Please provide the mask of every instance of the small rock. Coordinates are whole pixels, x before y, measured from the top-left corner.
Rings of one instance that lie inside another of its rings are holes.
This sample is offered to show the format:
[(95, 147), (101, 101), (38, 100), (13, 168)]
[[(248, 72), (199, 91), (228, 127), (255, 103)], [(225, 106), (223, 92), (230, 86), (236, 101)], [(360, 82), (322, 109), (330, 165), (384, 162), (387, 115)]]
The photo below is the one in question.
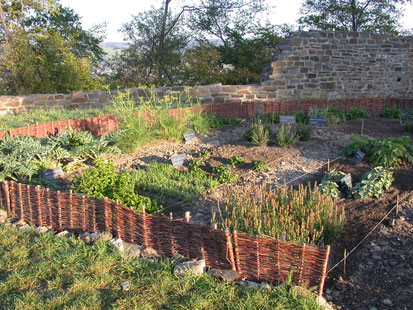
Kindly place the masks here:
[(121, 287), (123, 292), (128, 291), (129, 291), (130, 287), (129, 282), (126, 281), (126, 282), (121, 283)]
[(96, 242), (107, 242), (111, 240), (112, 238), (113, 240), (113, 236), (110, 232), (104, 231), (102, 232), (101, 232), (99, 236), (95, 241)]
[(316, 301), (317, 305), (323, 309), (329, 310), (333, 310), (333, 309), (328, 303), (324, 297), (320, 296), (319, 295), (316, 299)]
[(373, 247), (373, 251), (376, 252), (381, 252), (382, 250), (382, 248), (381, 247), (376, 245), (376, 246)]
[(23, 231), (29, 231), (33, 229), (28, 225), (23, 225), (18, 227), (20, 228), (19, 229)]
[(189, 273), (195, 275), (201, 275), (205, 272), (204, 271), (206, 265), (205, 260), (195, 260), (191, 261), (188, 261), (180, 263), (175, 266), (173, 271), (174, 275), (181, 277), (182, 277)]
[(18, 221), (18, 219), (10, 217), (8, 218), (6, 218), (5, 221), (6, 223), (10, 223), (13, 224)]
[(266, 290), (270, 291), (272, 289), (270, 284), (266, 283), (267, 282), (263, 282), (260, 284), (260, 288)]
[(36, 227), (35, 230), (36, 232), (41, 234), (44, 233), (46, 233), (50, 230), (46, 227), (42, 226), (38, 227)]
[(260, 284), (252, 281), (247, 281), (247, 285), (250, 287), (255, 288), (259, 288), (260, 286)]
[(240, 274), (236, 271), (230, 270), (224, 270), (214, 269), (215, 268), (208, 270), (208, 275), (217, 277), (217, 278), (226, 282), (232, 282), (240, 278)]
[(92, 232), (94, 233), (90, 233), (89, 235), (92, 241), (93, 242), (94, 242), (99, 239), (100, 235), (100, 233), (98, 232)]
[(64, 237), (68, 238), (72, 235), (69, 231), (65, 230), (63, 231), (62, 231), (56, 234), (56, 236), (60, 237)]
[(151, 258), (159, 258), (160, 256), (156, 250), (152, 248), (148, 247), (149, 248), (146, 248), (141, 251), (141, 255), (142, 257)]
[(8, 217), (7, 211), (0, 209), (0, 223), (2, 223), (6, 222), (6, 220)]
[(136, 244), (132, 244), (124, 242), (124, 255), (128, 257), (134, 257), (136, 258), (140, 256), (141, 255), (142, 247), (142, 246)]
[(245, 286), (248, 284), (244, 281), (236, 281), (236, 285), (237, 284), (241, 286)]
[(80, 235), (80, 239), (86, 244), (91, 244), (93, 241), (90, 234), (91, 233), (85, 232)]
[(385, 299), (381, 302), (384, 302), (382, 303), (388, 306), (391, 306), (392, 304), (391, 300), (387, 299)]
[(110, 246), (116, 249), (121, 252), (125, 251), (124, 250), (124, 243), (122, 239), (120, 238), (117, 238), (110, 240), (108, 243)]

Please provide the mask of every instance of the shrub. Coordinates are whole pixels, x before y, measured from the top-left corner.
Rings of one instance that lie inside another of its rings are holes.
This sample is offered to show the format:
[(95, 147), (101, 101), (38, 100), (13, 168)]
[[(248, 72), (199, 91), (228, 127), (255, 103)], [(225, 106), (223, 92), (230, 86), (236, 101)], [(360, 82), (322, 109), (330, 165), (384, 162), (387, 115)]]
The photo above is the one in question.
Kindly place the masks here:
[(379, 198), (383, 196), (385, 190), (389, 188), (394, 180), (392, 172), (387, 171), (382, 167), (375, 167), (374, 169), (366, 173), (362, 177), (361, 182), (356, 184), (353, 188), (351, 192), (355, 199), (365, 199), (371, 197)]
[(189, 170), (188, 172), (175, 169), (172, 165), (163, 163), (152, 162), (146, 169), (140, 169), (133, 173), (134, 183), (137, 189), (152, 193), (163, 199), (167, 197), (172, 198), (181, 199), (186, 201), (190, 201), (203, 193), (208, 189), (217, 187), (219, 183), (214, 177), (206, 175), (206, 173), (200, 168), (203, 164), (202, 159), (196, 158), (189, 163)]
[(358, 107), (352, 107), (350, 111), (346, 113), (346, 119), (348, 120), (362, 118), (366, 118), (370, 117), (370, 115), (365, 109)]
[(267, 145), (269, 141), (269, 139), (270, 129), (262, 123), (262, 121), (258, 118), (254, 118), (253, 122), (252, 123), (252, 127), (244, 133), (244, 138), (251, 142), (255, 145)]
[(312, 129), (311, 127), (300, 124), (299, 123), (296, 127), (296, 133), (299, 138), (299, 140), (304, 141), (308, 141), (311, 139), (312, 133)]
[(230, 173), (230, 166), (222, 164), (219, 164), (219, 165), (213, 168), (213, 172), (216, 173), (217, 176), (216, 177), (219, 183), (223, 184), (224, 183), (231, 183), (229, 184), (236, 182), (238, 175)]
[(266, 162), (259, 160), (253, 160), (251, 164), (253, 170), (257, 172), (260, 172), (267, 171), (269, 168), (268, 164)]
[(318, 186), (318, 190), (322, 193), (326, 195), (328, 195), (333, 198), (339, 198), (341, 195), (339, 188), (338, 182), (344, 177), (347, 175), (343, 172), (333, 170), (326, 174), (325, 174), (321, 181), (321, 182)]
[(288, 147), (293, 145), (299, 140), (299, 136), (298, 136), (294, 127), (290, 125), (286, 125), (282, 124), (279, 130), (276, 135), (275, 140), (276, 145), (280, 147)]
[(238, 126), (241, 124), (241, 120), (236, 118), (230, 118), (224, 117), (217, 119), (216, 117), (212, 123), (212, 127), (220, 127), (228, 125)]
[(234, 229), (252, 234), (265, 235), (290, 241), (298, 241), (304, 243), (313, 243), (317, 244), (333, 242), (341, 232), (344, 224), (344, 211), (342, 207), (337, 205), (332, 198), (318, 191), (314, 191), (308, 186), (300, 185), (297, 190), (284, 188), (277, 190), (267, 190), (262, 186), (253, 184), (238, 188), (228, 187), (224, 188), (223, 199), (219, 204), (218, 212), (213, 212), (212, 223), (217, 223), (220, 228), (227, 229)]
[(320, 118), (325, 118), (326, 124), (327, 125), (331, 125), (338, 124), (343, 122), (347, 119), (346, 118), (345, 114), (341, 111), (337, 109), (327, 107), (322, 110), (318, 109), (316, 106), (312, 106), (308, 114), (309, 117)]
[(146, 212), (151, 213), (163, 209), (156, 202), (148, 197), (141, 196), (135, 193), (135, 184), (133, 176), (128, 172), (124, 171), (124, 172), (115, 173), (115, 168), (112, 160), (105, 160), (102, 158), (97, 158), (94, 162), (95, 168), (91, 168), (84, 171), (80, 177), (75, 177), (72, 187), (73, 191), (97, 197), (107, 197), (112, 200), (117, 200), (122, 204), (131, 207), (136, 210), (141, 211), (142, 206), (145, 206)]
[(229, 157), (228, 163), (234, 167), (239, 164), (244, 162), (244, 159), (240, 156), (234, 156), (230, 158)]
[(402, 115), (402, 111), (395, 106), (392, 106), (392, 107), (388, 109), (383, 113), (383, 117), (393, 119), (400, 119)]

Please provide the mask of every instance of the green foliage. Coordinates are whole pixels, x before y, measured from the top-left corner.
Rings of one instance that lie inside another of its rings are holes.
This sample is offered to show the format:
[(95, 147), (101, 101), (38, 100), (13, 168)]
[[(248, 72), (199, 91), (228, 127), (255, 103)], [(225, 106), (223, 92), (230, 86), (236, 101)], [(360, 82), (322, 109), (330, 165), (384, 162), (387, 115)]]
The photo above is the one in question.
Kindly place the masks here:
[(346, 115), (341, 111), (337, 109), (327, 107), (322, 110), (318, 109), (318, 107), (314, 106), (312, 106), (309, 111), (308, 116), (314, 118), (325, 118), (326, 125), (332, 125), (341, 123), (346, 121)]
[(206, 159), (210, 157), (211, 155), (211, 154), (208, 150), (204, 150), (204, 151), (199, 152), (198, 157), (201, 158)]
[(302, 16), (298, 22), (303, 26), (310, 29), (336, 31), (361, 31), (385, 33), (393, 35), (398, 35), (400, 26), (398, 22), (400, 18), (402, 10), (400, 4), (407, 2), (403, 0), (380, 0), (366, 1), (368, 0), (352, 1), (318, 0), (319, 1), (307, 0), (302, 3), (301, 12)]
[(255, 145), (267, 145), (269, 141), (270, 130), (269, 127), (264, 125), (259, 117), (255, 118), (254, 117), (251, 128), (247, 130), (244, 134), (244, 138), (251, 142)]
[(318, 190), (322, 193), (331, 197), (335, 199), (340, 197), (341, 195), (338, 184), (338, 182), (347, 175), (343, 172), (333, 170), (328, 173), (324, 175), (322, 179), (320, 184), (318, 186)]
[(375, 140), (365, 136), (359, 137), (353, 136), (349, 139), (353, 142), (346, 146), (344, 153), (347, 156), (353, 156), (359, 149), (367, 155), (367, 159), (370, 164), (374, 166), (382, 166), (386, 168), (400, 168), (402, 164), (409, 162), (413, 162), (413, 147), (411, 143), (411, 138), (407, 136), (385, 139), (379, 139)]
[(299, 136), (298, 136), (294, 127), (290, 125), (286, 125), (286, 127), (283, 123), (280, 128), (275, 137), (275, 142), (277, 146), (282, 147), (289, 147), (293, 145), (299, 140)]
[(256, 171), (257, 172), (263, 172), (269, 170), (269, 167), (267, 163), (263, 161), (259, 160), (253, 160), (251, 163), (252, 170)]
[(229, 158), (228, 162), (232, 167), (236, 167), (235, 166), (244, 162), (244, 158), (240, 156), (234, 156), (230, 158)]
[(236, 118), (232, 118), (222, 117), (223, 118), (216, 119), (212, 127), (220, 127), (228, 125), (237, 126), (239, 126), (241, 122), (240, 120)]
[(231, 173), (231, 171), (230, 166), (222, 164), (218, 164), (220, 165), (214, 167), (213, 170), (213, 172), (217, 174), (216, 178), (220, 184), (227, 183), (231, 184), (236, 182), (238, 175), (234, 174)]
[(147, 197), (141, 196), (135, 193), (135, 185), (134, 178), (130, 173), (125, 171), (116, 173), (112, 160), (105, 160), (102, 158), (97, 158), (94, 162), (95, 168), (91, 168), (84, 171), (81, 176), (75, 177), (72, 188), (75, 192), (83, 193), (89, 195), (102, 198), (107, 197), (112, 200), (118, 200), (119, 203), (131, 207), (136, 210), (141, 211), (144, 205), (146, 212), (151, 213), (161, 210), (163, 206), (159, 206), (156, 202)]
[[(9, 226), (0, 225), (0, 251), (2, 271), (0, 277), (1, 284), (0, 297), (3, 310), (20, 309), (153, 309), (171, 308), (194, 309), (214, 309), (218, 310), (231, 309), (245, 310), (250, 309), (278, 309), (319, 310), (314, 297), (310, 292), (303, 294), (301, 288), (295, 287), (290, 282), (275, 286), (270, 290), (258, 290), (219, 281), (205, 274), (197, 277), (189, 275), (183, 278), (176, 277), (172, 272), (176, 261), (163, 259), (156, 263), (126, 257), (106, 244), (100, 242), (94, 246), (85, 245), (79, 238), (67, 238), (57, 237), (52, 234), (38, 234), (33, 230), (28, 232)], [(130, 288), (129, 292), (123, 292), (120, 288), (120, 283), (129, 282)]]
[(383, 113), (383, 117), (393, 119), (400, 119), (402, 115), (402, 111), (395, 106), (392, 106), (392, 107), (388, 109)]
[(206, 175), (204, 171), (199, 167), (203, 165), (202, 159), (196, 158), (190, 162), (189, 171), (187, 172), (178, 170), (169, 164), (153, 162), (145, 169), (138, 169), (133, 175), (134, 183), (138, 189), (155, 194), (162, 199), (169, 197), (189, 201), (202, 194), (208, 189), (216, 188), (219, 184), (217, 180), (211, 176)]
[(349, 120), (361, 118), (369, 118), (370, 116), (370, 115), (365, 109), (358, 107), (352, 107), (350, 111), (346, 113), (346, 119)]
[(300, 141), (308, 141), (311, 139), (312, 133), (312, 129), (311, 127), (300, 124), (299, 123), (296, 127), (296, 133), (299, 138)]
[(411, 122), (405, 125), (405, 130), (411, 133), (413, 133), (413, 122)]
[(384, 192), (389, 188), (394, 180), (393, 174), (382, 167), (375, 167), (374, 169), (366, 173), (362, 177), (361, 182), (356, 184), (352, 189), (351, 193), (355, 199), (365, 199), (371, 197), (379, 198), (383, 196)]
[(312, 191), (310, 187), (299, 186), (298, 190), (284, 188), (277, 190), (267, 190), (262, 186), (252, 184), (245, 187), (239, 188), (227, 187), (219, 206), (218, 213), (213, 212), (212, 224), (218, 223), (219, 227), (225, 229), (234, 229), (252, 234), (265, 235), (290, 241), (319, 244), (323, 242), (330, 243), (334, 241), (342, 231), (344, 223), (344, 211), (342, 207), (338, 206), (332, 198), (317, 191)]

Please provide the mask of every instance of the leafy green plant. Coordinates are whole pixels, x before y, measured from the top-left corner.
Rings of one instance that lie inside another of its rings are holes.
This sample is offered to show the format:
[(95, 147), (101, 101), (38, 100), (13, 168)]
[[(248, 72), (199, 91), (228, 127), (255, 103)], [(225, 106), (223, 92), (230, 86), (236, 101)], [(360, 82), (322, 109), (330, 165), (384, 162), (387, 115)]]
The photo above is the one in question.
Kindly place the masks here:
[(265, 235), (290, 241), (298, 241), (304, 243), (312, 243), (317, 244), (333, 242), (342, 231), (344, 223), (344, 208), (340, 206), (330, 197), (318, 191), (314, 191), (308, 186), (300, 185), (297, 190), (284, 188), (277, 190), (268, 190), (263, 186), (253, 184), (243, 187), (224, 187), (223, 199), (219, 203), (218, 212), (213, 211), (212, 224), (217, 223), (220, 228), (227, 229), (234, 229), (252, 234)]
[(217, 176), (216, 177), (219, 183), (224, 184), (222, 183), (227, 183), (231, 184), (237, 181), (238, 175), (234, 174), (231, 173), (230, 166), (222, 164), (218, 164), (220, 165), (216, 166), (213, 168), (213, 172), (216, 173)]
[(382, 167), (375, 167), (374, 169), (364, 174), (361, 179), (360, 183), (357, 183), (352, 189), (351, 193), (355, 199), (365, 199), (371, 197), (379, 198), (383, 196), (384, 192), (389, 188), (394, 180), (392, 172), (387, 171)]
[(253, 119), (253, 120), (251, 128), (244, 133), (244, 138), (249, 141), (253, 143), (255, 145), (267, 145), (269, 141), (270, 129), (262, 123), (262, 121), (257, 117)]
[(308, 119), (306, 115), (302, 112), (281, 112), (277, 113), (268, 113), (260, 116), (260, 120), (261, 119), (263, 123), (270, 124), (276, 124), (280, 122), (280, 116), (283, 115), (295, 115), (296, 117), (296, 122), (300, 124), (304, 124), (307, 123)]
[(328, 173), (324, 175), (322, 179), (320, 184), (318, 185), (318, 189), (320, 192), (333, 198), (339, 198), (341, 195), (339, 188), (338, 182), (344, 177), (347, 175), (345, 173), (340, 171), (333, 170)]
[(359, 137), (353, 136), (349, 139), (353, 142), (346, 146), (344, 153), (347, 156), (353, 156), (359, 149), (367, 155), (367, 161), (374, 166), (380, 166), (394, 168), (400, 168), (402, 164), (409, 162), (413, 162), (413, 147), (411, 143), (411, 138), (407, 136), (385, 139), (372, 139), (366, 136)]
[(299, 138), (300, 141), (308, 141), (311, 139), (312, 133), (312, 128), (308, 126), (300, 124), (299, 123), (296, 127), (296, 133)]
[(235, 167), (235, 166), (244, 162), (244, 158), (240, 156), (234, 156), (230, 158), (229, 158), (228, 162), (231, 166)]
[(317, 107), (316, 106), (312, 106), (309, 111), (308, 116), (314, 118), (325, 118), (326, 125), (331, 125), (338, 124), (343, 122), (347, 119), (346, 118), (345, 114), (341, 111), (337, 109), (327, 107), (321, 110)]
[(204, 150), (204, 151), (199, 152), (198, 157), (201, 158), (207, 159), (208, 158), (212, 155), (211, 154), (208, 150)]
[(282, 124), (280, 128), (275, 137), (275, 142), (277, 146), (282, 147), (289, 147), (293, 145), (299, 140), (299, 136), (298, 136), (294, 127), (290, 125), (286, 125)]
[(145, 206), (146, 212), (151, 213), (161, 210), (162, 206), (158, 205), (156, 201), (144, 196), (139, 195), (135, 193), (135, 186), (134, 177), (127, 171), (116, 173), (112, 160), (106, 160), (102, 158), (98, 158), (94, 160), (95, 168), (91, 168), (84, 171), (81, 176), (75, 177), (72, 187), (74, 191), (98, 197), (107, 197), (112, 200), (117, 200), (122, 204), (123, 204), (141, 212), (142, 206)]
[(392, 106), (392, 107), (388, 109), (384, 112), (382, 116), (386, 118), (395, 119), (400, 119), (402, 115), (402, 111), (395, 106)]
[(251, 163), (252, 170), (256, 171), (257, 172), (263, 172), (269, 170), (269, 167), (267, 163), (263, 161), (259, 160), (253, 160)]
[(360, 107), (352, 107), (350, 111), (346, 113), (346, 119), (349, 120), (361, 118), (369, 118), (370, 116), (370, 114), (364, 109)]
[(189, 164), (189, 171), (187, 172), (178, 170), (169, 164), (153, 162), (145, 169), (140, 169), (133, 173), (134, 183), (137, 189), (152, 193), (161, 199), (168, 198), (174, 198), (189, 201), (202, 194), (207, 190), (217, 187), (219, 183), (214, 177), (207, 175), (200, 167), (204, 164), (201, 158), (194, 158)]
[(405, 125), (405, 130), (411, 133), (413, 133), (413, 122), (411, 122)]
[(212, 126), (210, 127), (215, 128), (225, 126), (227, 125), (238, 126), (241, 124), (241, 120), (236, 118), (231, 118), (223, 117), (221, 118), (215, 118), (212, 123)]

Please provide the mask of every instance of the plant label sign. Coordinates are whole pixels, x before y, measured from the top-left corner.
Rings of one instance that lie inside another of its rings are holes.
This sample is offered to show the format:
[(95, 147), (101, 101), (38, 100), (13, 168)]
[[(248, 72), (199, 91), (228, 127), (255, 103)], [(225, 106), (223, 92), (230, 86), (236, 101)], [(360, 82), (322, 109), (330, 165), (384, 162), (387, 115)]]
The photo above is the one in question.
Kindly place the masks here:
[(325, 118), (309, 118), (309, 125), (316, 126), (324, 126), (326, 125)]
[(188, 142), (192, 140), (196, 137), (196, 133), (193, 131), (189, 131), (191, 132), (183, 133), (183, 134), (185, 141)]
[(350, 173), (349, 173), (339, 181), (339, 186), (342, 190), (346, 191), (352, 188), (352, 178)]
[(280, 123), (283, 124), (295, 124), (296, 122), (296, 116), (294, 115), (280, 115)]
[(62, 167), (57, 167), (57, 168), (42, 170), (42, 177), (45, 178), (52, 179), (56, 179), (64, 175), (64, 171), (63, 171)]
[(171, 157), (171, 162), (174, 168), (178, 168), (187, 164), (187, 156), (184, 152), (183, 154), (179, 154)]
[(352, 161), (356, 164), (360, 164), (363, 160), (365, 156), (365, 155), (362, 151), (358, 150), (352, 159)]

